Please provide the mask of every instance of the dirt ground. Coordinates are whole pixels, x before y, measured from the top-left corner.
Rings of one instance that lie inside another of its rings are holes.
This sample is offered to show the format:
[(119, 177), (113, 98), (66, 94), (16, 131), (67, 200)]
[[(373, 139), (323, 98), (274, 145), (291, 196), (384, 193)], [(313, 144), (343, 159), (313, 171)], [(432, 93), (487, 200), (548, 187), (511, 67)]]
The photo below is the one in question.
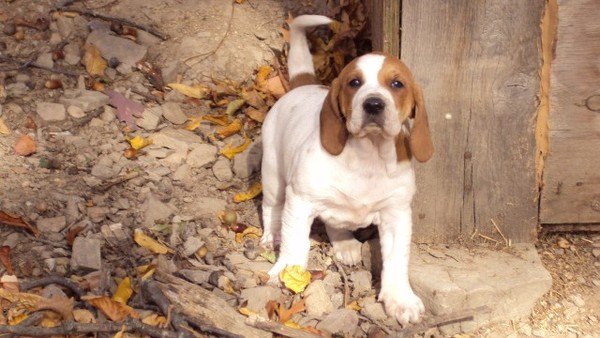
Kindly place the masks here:
[[(0, 120), (7, 128), (0, 127), (0, 210), (37, 225), (41, 233), (38, 238), (15, 226), (0, 225), (0, 245), (10, 247), (10, 260), (19, 279), (61, 276), (80, 282), (89, 278), (89, 270), (78, 268), (73, 256), (87, 254), (72, 252), (73, 236), (100, 241), (102, 270), (105, 274), (97, 289), (85, 290), (97, 294), (114, 294), (119, 280), (136, 274), (136, 267), (152, 263), (167, 272), (210, 266), (229, 271), (225, 285), (223, 279), (195, 281), (236, 308), (241, 307), (243, 290), (261, 286), (261, 276), (243, 274), (235, 267), (235, 258), (245, 265), (257, 257), (251, 253), (256, 241), (236, 241), (236, 231), (223, 226), (217, 215), (225, 208), (236, 212), (239, 223), (260, 228), (260, 198), (234, 204), (234, 195), (245, 191), (260, 178), (255, 162), (242, 167), (216, 153), (231, 143), (239, 144), (245, 140), (240, 133), (223, 139), (212, 139), (219, 126), (204, 122), (192, 132), (172, 138), (168, 131), (184, 129), (187, 118), (209, 113), (222, 115), (226, 106), (215, 106), (214, 98), (191, 99), (175, 91), (160, 94), (141, 70), (109, 67), (104, 77), (95, 80), (77, 59), (69, 64), (64, 48), (72, 44), (77, 58), (84, 55), (84, 44), (92, 29), (106, 21), (75, 13), (49, 12), (58, 1), (37, 1), (15, 0), (2, 2), (0, 9)], [(162, 70), (162, 80), (166, 83), (179, 81), (185, 84), (212, 83), (214, 79), (253, 84), (259, 67), (272, 64), (273, 50), (281, 50), (285, 44), (280, 30), (288, 13), (324, 12), (325, 8), (315, 1), (245, 0), (240, 4), (219, 0), (89, 0), (75, 2), (72, 7), (127, 19), (148, 29), (153, 28), (167, 35), (165, 40), (137, 28), (137, 36), (125, 37), (148, 49), (144, 58)], [(553, 277), (553, 288), (536, 305), (531, 316), (518, 321), (490, 326), (459, 337), (600, 337), (600, 234), (553, 234), (540, 236), (537, 248), (544, 264)], [(69, 101), (73, 89), (92, 89), (99, 82), (149, 109), (168, 104), (179, 106), (157, 118), (145, 114), (136, 120), (142, 128), (126, 129), (116, 116), (116, 109), (104, 102), (90, 111), (81, 111), (82, 98), (78, 96)], [(311, 254), (311, 266), (325, 268), (340, 279), (325, 283), (325, 289), (342, 296), (345, 282), (358, 289), (358, 279), (342, 282), (344, 273), (331, 261), (331, 249), (324, 236), (316, 233)], [(393, 332), (398, 326), (371, 313), (359, 310), (355, 335), (362, 336)], [(175, 251), (165, 255), (156, 255), (132, 241), (133, 229), (142, 229), (147, 235), (160, 240)], [(252, 142), (248, 154), (259, 146), (259, 123), (243, 116), (244, 128)], [(28, 135), (37, 147), (35, 153), (25, 156), (17, 154), (14, 148), (23, 135)], [(130, 157), (126, 155), (132, 146), (128, 140), (138, 135), (156, 143)], [(40, 113), (41, 102), (64, 103), (63, 112), (49, 118)], [(351, 295), (360, 309), (373, 295), (370, 280), (367, 291)], [(297, 315), (293, 319), (301, 325), (319, 328), (317, 316)], [(49, 61), (38, 58), (43, 54), (51, 55), (53, 67), (44, 69)], [(50, 26), (35, 26), (37, 16), (45, 18)], [(116, 224), (127, 236), (120, 237), (111, 232)], [(16, 18), (23, 18), (29, 23), (10, 27)], [(346, 270), (349, 275), (365, 269), (358, 267)], [(7, 268), (0, 263), (0, 275), (8, 274)], [(424, 336), (440, 336), (434, 328)], [(210, 148), (198, 148), (195, 143), (208, 143)], [(235, 94), (225, 95), (229, 103), (235, 99)], [(285, 294), (288, 304), (294, 301), (292, 296)]]

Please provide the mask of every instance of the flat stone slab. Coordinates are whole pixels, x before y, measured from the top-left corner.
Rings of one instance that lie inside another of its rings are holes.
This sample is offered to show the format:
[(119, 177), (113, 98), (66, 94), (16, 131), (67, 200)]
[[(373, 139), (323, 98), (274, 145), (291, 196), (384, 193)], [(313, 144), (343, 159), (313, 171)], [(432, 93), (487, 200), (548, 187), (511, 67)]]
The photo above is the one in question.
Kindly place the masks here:
[(414, 290), (422, 299), (429, 315), (436, 316), (453, 313), (457, 311), (472, 309), (482, 306), (488, 306), (492, 312), (485, 314), (476, 314), (473, 321), (467, 321), (440, 327), (441, 332), (445, 335), (472, 331), (484, 325), (518, 319), (529, 315), (536, 301), (549, 290), (552, 284), (551, 276), (541, 263), (535, 248), (532, 244), (519, 244), (501, 251), (478, 248), (447, 248), (439, 249), (435, 247), (411, 248), (410, 280)]

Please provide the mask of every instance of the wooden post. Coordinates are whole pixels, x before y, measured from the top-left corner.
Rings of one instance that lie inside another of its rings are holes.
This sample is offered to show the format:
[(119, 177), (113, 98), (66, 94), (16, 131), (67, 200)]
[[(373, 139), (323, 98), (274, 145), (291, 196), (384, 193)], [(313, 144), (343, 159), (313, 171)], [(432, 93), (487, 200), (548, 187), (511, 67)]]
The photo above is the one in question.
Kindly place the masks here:
[(469, 237), (477, 228), (477, 232), (504, 242), (494, 225), (512, 242), (529, 242), (535, 239), (538, 220), (538, 188), (536, 184), (535, 159), (536, 155), (535, 128), (538, 100), (541, 35), (540, 26), (545, 0), (524, 1), (520, 0), (489, 1), (477, 0), (436, 1), (404, 0), (402, 4), (402, 58), (412, 71), (423, 90), (436, 151), (432, 160), (427, 163), (417, 165), (417, 192), (413, 209), (415, 240), (419, 242), (444, 242)]
[(367, 3), (369, 7), (369, 15), (371, 26), (373, 49), (375, 51), (383, 51), (395, 56), (400, 56), (400, 40), (401, 0), (368, 0)]

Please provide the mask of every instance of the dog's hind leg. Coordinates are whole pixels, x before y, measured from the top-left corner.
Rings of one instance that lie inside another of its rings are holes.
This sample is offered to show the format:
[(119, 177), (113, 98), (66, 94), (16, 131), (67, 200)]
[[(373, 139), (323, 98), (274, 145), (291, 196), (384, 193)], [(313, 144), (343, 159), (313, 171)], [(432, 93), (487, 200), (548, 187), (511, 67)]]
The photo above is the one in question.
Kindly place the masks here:
[(346, 265), (352, 266), (361, 262), (361, 251), (362, 243), (354, 238), (353, 234), (350, 230), (336, 228), (326, 224), (326, 230), (334, 251), (334, 254), (337, 260)]

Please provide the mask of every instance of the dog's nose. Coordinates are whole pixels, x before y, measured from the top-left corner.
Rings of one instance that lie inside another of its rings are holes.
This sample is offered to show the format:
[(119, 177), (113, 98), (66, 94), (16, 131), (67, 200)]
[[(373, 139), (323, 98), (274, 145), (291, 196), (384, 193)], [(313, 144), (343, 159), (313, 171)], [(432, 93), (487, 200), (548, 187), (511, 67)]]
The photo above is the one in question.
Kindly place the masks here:
[(374, 115), (376, 115), (380, 113), (384, 110), (385, 106), (385, 102), (381, 99), (376, 97), (372, 97), (367, 99), (363, 102), (363, 108), (367, 114)]

